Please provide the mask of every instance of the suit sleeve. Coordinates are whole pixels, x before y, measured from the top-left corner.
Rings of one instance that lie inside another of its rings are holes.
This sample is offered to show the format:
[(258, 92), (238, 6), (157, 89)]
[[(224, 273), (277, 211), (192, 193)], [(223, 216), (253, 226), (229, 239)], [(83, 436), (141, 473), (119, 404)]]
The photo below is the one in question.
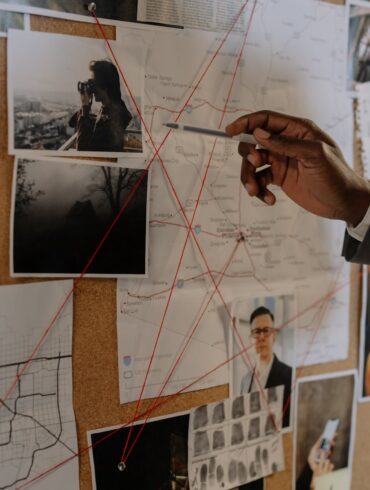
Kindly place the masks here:
[(343, 245), (342, 254), (347, 261), (355, 263), (366, 264), (370, 264), (370, 226), (362, 242), (360, 242), (349, 235), (347, 231), (345, 233), (344, 243)]

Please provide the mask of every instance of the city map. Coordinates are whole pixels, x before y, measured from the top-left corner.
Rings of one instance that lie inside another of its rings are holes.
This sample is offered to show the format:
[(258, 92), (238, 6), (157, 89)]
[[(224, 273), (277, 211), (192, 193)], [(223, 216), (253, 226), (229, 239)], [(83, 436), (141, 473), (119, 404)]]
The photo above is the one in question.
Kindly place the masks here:
[[(149, 278), (141, 281), (119, 281), (117, 307), (121, 403), (137, 399), (150, 362), (150, 372), (143, 391), (144, 398), (227, 383), (227, 338), (231, 327), (230, 304), (235, 296), (272, 292), (280, 288), (294, 288), (297, 297), (298, 315), (292, 321), (297, 328), (296, 362), (298, 366), (346, 358), (348, 345), (349, 270), (340, 256), (344, 225), (315, 217), (294, 205), (279, 189), (274, 189), (278, 203), (272, 208), (249, 198), (240, 183), (240, 160), (237, 143), (175, 131), (167, 137), (163, 123), (176, 121), (197, 126), (221, 128), (241, 115), (266, 108), (312, 119), (335, 139), (350, 162), (352, 139), (352, 104), (344, 91), (345, 65), (345, 13), (343, 7), (308, 0), (301, 2), (276, 0), (270, 1), (248, 2), (243, 32), (219, 33), (188, 29), (181, 31), (119, 30), (117, 36), (119, 42), (134, 42), (146, 49), (145, 104), (145, 122), (157, 148), (164, 142), (152, 165)], [(154, 153), (148, 136), (148, 163)]]
[(20, 488), (60, 462), (72, 458), (67, 463), (48, 474), (48, 478), (38, 480), (34, 487), (40, 490), (61, 489), (77, 490), (79, 486), (78, 474), (77, 441), (75, 421), (72, 403), (72, 303), (68, 303), (47, 339), (30, 364), (28, 360), (34, 347), (41, 337), (44, 330), (72, 287), (72, 281), (60, 281), (11, 286), (2, 286), (0, 290), (0, 343), (1, 347), (0, 366), (0, 389), (2, 401), (0, 408), (0, 486), (2, 490)]

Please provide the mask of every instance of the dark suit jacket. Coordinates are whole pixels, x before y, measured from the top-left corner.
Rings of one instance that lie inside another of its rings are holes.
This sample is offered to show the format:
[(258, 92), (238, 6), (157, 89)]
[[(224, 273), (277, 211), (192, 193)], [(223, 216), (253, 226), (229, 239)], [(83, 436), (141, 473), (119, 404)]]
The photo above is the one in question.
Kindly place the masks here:
[[(284, 385), (284, 391), (283, 408), (284, 412), (283, 423), (283, 427), (288, 427), (290, 419), (290, 397), (291, 393), (292, 373), (292, 368), (279, 360), (275, 353), (274, 356), (269, 375), (266, 382), (265, 388), (276, 387), (274, 386)], [(250, 392), (253, 383), (254, 377), (254, 373), (251, 377), (248, 392)]]
[(290, 398), (291, 394), (292, 374), (292, 368), (279, 360), (274, 353), (274, 358), (269, 375), (267, 379), (265, 388), (268, 388), (281, 385), (284, 385), (284, 389), (283, 408), (284, 412), (283, 423), (283, 427), (288, 427), (290, 419), (290, 408), (291, 402)]
[(370, 227), (361, 243), (349, 235), (347, 231), (346, 231), (343, 245), (342, 254), (347, 261), (357, 263), (366, 264), (370, 264)]

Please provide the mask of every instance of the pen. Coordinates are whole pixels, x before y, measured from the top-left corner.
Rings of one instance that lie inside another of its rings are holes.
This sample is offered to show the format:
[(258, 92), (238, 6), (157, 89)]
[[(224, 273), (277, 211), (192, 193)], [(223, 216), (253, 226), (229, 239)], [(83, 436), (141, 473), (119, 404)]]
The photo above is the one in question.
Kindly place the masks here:
[(187, 125), (174, 123), (166, 123), (163, 125), (171, 129), (186, 131), (220, 138), (232, 139), (238, 141), (256, 145), (258, 144), (254, 137), (252, 135), (244, 133), (234, 136), (230, 136), (222, 130)]

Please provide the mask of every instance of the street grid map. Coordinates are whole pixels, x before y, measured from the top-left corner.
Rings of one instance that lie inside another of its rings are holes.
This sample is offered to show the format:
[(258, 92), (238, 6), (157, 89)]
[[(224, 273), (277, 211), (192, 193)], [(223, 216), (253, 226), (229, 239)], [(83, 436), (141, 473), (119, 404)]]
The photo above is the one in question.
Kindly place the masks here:
[[(25, 371), (23, 372), (25, 366), (42, 330), (55, 312), (72, 285), (72, 281), (61, 281), (36, 284), (9, 286), (3, 286), (0, 291), (0, 343), (1, 347), (0, 364), (0, 391), (3, 396), (16, 378), (17, 382), (14, 389), (0, 407), (0, 486), (2, 490), (16, 488), (60, 461), (77, 453), (77, 443), (75, 423), (72, 402), (72, 306), (70, 302), (64, 310), (47, 339)], [(78, 458), (73, 460), (37, 483), (37, 489), (63, 488), (78, 489)]]

